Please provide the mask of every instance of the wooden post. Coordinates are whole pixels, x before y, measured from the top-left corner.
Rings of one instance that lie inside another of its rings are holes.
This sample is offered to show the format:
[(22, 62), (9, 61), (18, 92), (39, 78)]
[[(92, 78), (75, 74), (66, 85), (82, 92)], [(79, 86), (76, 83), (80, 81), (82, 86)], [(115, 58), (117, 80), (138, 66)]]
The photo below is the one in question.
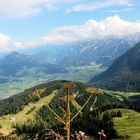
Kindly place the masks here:
[(66, 140), (70, 140), (70, 111), (69, 98), (69, 94), (71, 87), (72, 89), (73, 84), (69, 82), (68, 82), (64, 84), (64, 88), (67, 89), (66, 102), (66, 126), (65, 124), (66, 130)]
[(69, 140), (70, 140), (70, 129), (69, 118), (70, 120), (69, 115), (70, 115), (69, 112), (70, 108), (69, 107), (69, 89), (68, 89), (66, 97), (66, 139)]

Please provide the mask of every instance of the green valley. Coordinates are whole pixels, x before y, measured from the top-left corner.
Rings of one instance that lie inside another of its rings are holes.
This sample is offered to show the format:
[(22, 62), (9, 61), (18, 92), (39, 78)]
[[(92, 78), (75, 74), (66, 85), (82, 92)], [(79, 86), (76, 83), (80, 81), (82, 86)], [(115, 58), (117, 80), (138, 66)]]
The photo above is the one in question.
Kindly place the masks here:
[[(103, 68), (96, 66), (83, 66), (81, 67), (68, 67), (65, 69), (69, 72), (66, 73), (62, 73), (50, 74), (44, 72), (40, 70), (36, 71), (33, 68), (30, 72), (30, 75), (19, 77), (14, 78), (9, 82), (1, 84), (0, 85), (0, 98), (3, 98), (8, 97), (15, 94), (19, 93), (25, 90), (26, 89), (30, 88), (39, 84), (55, 80), (67, 80), (83, 82), (85, 83), (89, 81), (91, 77), (92, 76), (97, 74), (105, 70), (107, 68)], [(16, 80), (16, 81), (14, 80), (15, 78)]]

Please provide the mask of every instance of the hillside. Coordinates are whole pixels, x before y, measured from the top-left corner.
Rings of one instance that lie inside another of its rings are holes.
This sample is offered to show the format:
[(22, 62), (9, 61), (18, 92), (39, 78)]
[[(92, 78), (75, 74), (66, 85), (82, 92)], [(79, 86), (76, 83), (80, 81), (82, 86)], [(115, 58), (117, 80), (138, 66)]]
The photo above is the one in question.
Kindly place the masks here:
[(130, 139), (128, 140), (139, 140), (140, 138), (140, 132), (139, 134), (140, 126), (140, 122), (139, 117), (140, 119), (140, 113), (137, 112), (132, 110), (126, 109), (119, 109), (122, 113), (123, 118), (122, 116), (122, 118), (118, 118), (118, 117), (113, 119), (113, 120), (115, 124), (115, 128), (116, 128), (119, 134), (119, 135), (123, 135), (127, 137), (128, 138)]
[[(67, 81), (56, 81), (40, 85), (27, 90), (26, 90), (22, 93), (0, 101), (0, 125), (1, 127), (0, 132), (4, 134), (6, 133), (10, 134), (13, 130), (16, 130), (12, 127), (14, 122), (19, 124), (17, 125), (23, 125), (27, 123), (29, 121), (35, 121), (37, 116), (38, 116), (49, 123), (49, 125), (54, 126), (54, 120), (56, 124), (57, 122), (54, 118), (54, 116), (47, 106), (48, 105), (55, 111), (64, 119), (65, 117), (65, 96), (67, 92), (67, 90), (63, 87), (64, 83), (67, 83)], [(70, 92), (70, 99), (71, 117), (84, 105), (87, 100), (89, 100), (86, 105), (86, 106), (82, 112), (86, 112), (86, 113), (95, 108), (93, 107), (102, 107), (108, 105), (113, 106), (114, 104), (118, 106), (127, 106), (122, 101), (116, 98), (113, 98), (108, 94), (104, 92), (100, 89), (91, 88), (91, 87), (82, 83), (77, 82), (73, 82), (73, 86)], [(11, 121), (13, 119), (16, 121)], [(74, 122), (76, 123), (75, 126), (78, 122)], [(47, 118), (44, 116), (48, 116)]]
[(90, 83), (95, 86), (100, 87), (111, 90), (129, 91), (140, 91), (140, 55), (140, 43), (139, 43), (134, 46), (134, 47), (129, 50), (123, 55), (116, 59), (112, 65), (104, 72), (94, 77), (90, 80)]
[[(66, 92), (63, 87), (63, 83), (68, 82), (66, 81), (52, 81), (54, 82), (45, 83), (47, 84), (42, 84), (26, 90), (22, 93), (15, 95), (6, 99), (0, 101), (0, 116), (8, 114), (13, 114), (17, 113), (23, 109), (24, 107), (25, 106), (29, 104), (30, 102), (34, 102), (39, 101), (40, 98), (43, 98), (47, 96), (52, 95), (52, 91), (53, 92), (57, 90), (58, 95), (54, 97), (57, 99), (59, 99), (58, 98), (65, 95), (66, 93)], [(90, 94), (86, 94), (89, 92), (84, 91), (87, 89), (85, 88), (91, 87), (87, 85), (79, 82), (73, 82), (74, 85), (72, 89), (72, 93), (70, 94), (74, 94), (78, 95), (78, 101), (81, 97), (82, 102), (77, 101), (79, 102), (80, 105), (85, 99), (83, 98), (87, 98)], [(105, 94), (102, 94), (97, 97), (101, 99), (99, 100), (103, 100), (103, 104), (102, 102), (101, 106), (104, 105), (105, 105), (108, 103), (112, 104), (115, 103), (119, 103), (119, 99), (118, 101), (115, 100), (111, 97)], [(33, 98), (29, 98), (29, 95), (33, 94), (32, 95)], [(93, 100), (96, 96), (96, 93), (95, 96), (93, 93)], [(100, 106), (100, 103), (101, 102), (97, 102), (99, 106)], [(6, 108), (9, 106), (10, 106), (10, 108)], [(98, 90), (97, 91), (98, 93)], [(107, 98), (104, 98), (105, 97)]]
[[(56, 130), (56, 124), (58, 125), (57, 127), (61, 129), (65, 126), (59, 124), (61, 123), (55, 119), (55, 114), (51, 110), (51, 109), (61, 116), (65, 121), (65, 103), (66, 105), (65, 99), (67, 92), (64, 86), (68, 81), (54, 81), (48, 83), (39, 85), (30, 89), (25, 90), (23, 93), (15, 95), (9, 98), (0, 101), (0, 132), (4, 135), (10, 135), (14, 132), (20, 136), (24, 133), (32, 136), (40, 130), (51, 128), (51, 129)], [(79, 82), (72, 82), (72, 88), (70, 89), (69, 98), (70, 102), (71, 118), (80, 110), (82, 106), (86, 103), (85, 107), (74, 121), (72, 122), (71, 127), (73, 133), (73, 129), (77, 128), (79, 130), (84, 130), (87, 134), (96, 136), (97, 132), (102, 128), (106, 130), (108, 127), (113, 130), (112, 126), (107, 126), (106, 122), (102, 127), (102, 121), (99, 115), (104, 111), (113, 108), (125, 108), (130, 107), (130, 105), (136, 104), (139, 102), (138, 98), (135, 98), (135, 93), (134, 95), (127, 93), (118, 93), (106, 91), (100, 90), (102, 89), (97, 89)], [(94, 123), (93, 127), (89, 127), (88, 122)], [(112, 137), (108, 131), (108, 137)], [(80, 126), (79, 123), (83, 123)], [(98, 123), (101, 122), (100, 126)], [(93, 118), (91, 121), (91, 117)], [(139, 94), (136, 95), (139, 96)]]

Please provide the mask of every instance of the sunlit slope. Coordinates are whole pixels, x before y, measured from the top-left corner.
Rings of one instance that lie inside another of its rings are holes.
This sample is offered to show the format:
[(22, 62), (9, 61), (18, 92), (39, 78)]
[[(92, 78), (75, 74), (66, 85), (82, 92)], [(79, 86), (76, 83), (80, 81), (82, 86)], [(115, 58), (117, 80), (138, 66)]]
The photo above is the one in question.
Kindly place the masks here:
[[(47, 115), (49, 121), (54, 122), (55, 118), (54, 114), (51, 114), (50, 110), (48, 109), (48, 105), (65, 120), (65, 107), (67, 91), (64, 87), (64, 84), (68, 82), (72, 83), (72, 88), (70, 89), (69, 96), (70, 106), (71, 112), (71, 116), (72, 118), (74, 114), (80, 110), (83, 105), (87, 102), (87, 103), (84, 109), (84, 113), (86, 110), (88, 111), (108, 105), (117, 105), (123, 107), (128, 107), (131, 102), (134, 103), (139, 101), (134, 98), (135, 99), (132, 98), (136, 96), (135, 95), (134, 93), (112, 92), (114, 91), (104, 91), (79, 82), (63, 81), (53, 81), (48, 83), (39, 85), (34, 87), (30, 89), (25, 90), (24, 92), (1, 101), (0, 102), (0, 132), (5, 135), (10, 134), (13, 130), (13, 124), (17, 124), (15, 123), (21, 124), (25, 124), (29, 122), (31, 120), (35, 120), (37, 115), (38, 116), (43, 117), (43, 112), (45, 111)], [(139, 93), (135, 94), (139, 97)], [(82, 110), (81, 113), (79, 114), (82, 114)]]
[[(15, 123), (20, 123), (20, 124), (28, 122), (31, 119), (35, 119), (36, 113), (40, 111), (44, 106), (49, 105), (57, 112), (61, 112), (65, 115), (65, 109), (63, 105), (65, 104), (65, 96), (67, 92), (63, 87), (63, 84), (68, 81), (55, 81), (45, 84), (39, 85), (30, 89), (29, 89), (22, 93), (17, 95), (15, 95), (7, 99), (0, 101), (0, 123), (1, 127), (0, 132), (3, 133), (9, 133), (13, 130), (12, 125)], [(91, 98), (87, 105), (86, 104), (86, 109), (90, 109), (92, 107), (98, 107), (107, 104), (122, 103), (118, 100), (114, 99), (110, 97), (100, 89), (97, 89), (89, 86), (82, 83), (76, 82), (72, 82), (73, 86), (70, 92), (70, 104), (71, 110), (75, 111), (70, 113), (74, 113), (78, 111), (89, 98), (91, 95)]]
[(140, 113), (137, 112), (132, 110), (126, 109), (119, 109), (122, 113), (122, 117), (120, 118), (121, 117), (117, 118), (114, 118), (115, 128), (118, 132), (119, 135), (125, 136), (129, 138), (129, 140), (140, 140)]

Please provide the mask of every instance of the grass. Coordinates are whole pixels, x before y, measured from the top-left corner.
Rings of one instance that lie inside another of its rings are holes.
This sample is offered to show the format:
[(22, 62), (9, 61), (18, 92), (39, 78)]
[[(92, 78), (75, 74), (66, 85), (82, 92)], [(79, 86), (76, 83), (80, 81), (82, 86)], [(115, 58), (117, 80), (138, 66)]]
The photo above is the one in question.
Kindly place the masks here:
[[(21, 124), (25, 122), (27, 122), (28, 119), (34, 119), (35, 112), (39, 109), (45, 104), (48, 104), (55, 96), (56, 94), (57, 96), (57, 89), (56, 91), (52, 91), (54, 92), (49, 95), (41, 99), (37, 102), (33, 104), (25, 106), (23, 110), (16, 114), (10, 115), (6, 115), (2, 117), (0, 117), (0, 124), (2, 127), (0, 130), (0, 132), (6, 135), (8, 134), (6, 133), (10, 133), (13, 129), (11, 128), (13, 123), (13, 122), (10, 121), (11, 118), (16, 118), (16, 122)], [(32, 112), (28, 114), (27, 113), (34, 105), (35, 109), (33, 112)]]
[(77, 110), (78, 112), (81, 108), (81, 106), (74, 100), (72, 100), (71, 102), (73, 105)]
[(137, 112), (132, 110), (126, 109), (119, 109), (122, 113), (123, 116), (120, 118), (114, 118), (113, 120), (115, 125), (115, 129), (117, 130), (119, 135), (126, 136), (128, 135), (130, 137), (129, 140), (140, 140), (140, 113)]
[(140, 95), (140, 92), (127, 92), (123, 95), (127, 97), (133, 96)]
[(64, 79), (74, 81), (84, 82), (85, 83), (89, 81), (92, 77), (104, 71), (106, 68), (101, 68), (97, 66), (74, 66), (76, 67), (72, 66), (71, 67), (67, 67), (67, 69), (69, 72), (69, 74), (61, 78)]
[(119, 100), (122, 101), (125, 99), (123, 98), (129, 99), (129, 97), (133, 96), (140, 95), (140, 92), (126, 92), (114, 91), (110, 91), (106, 90), (105, 92), (107, 92), (105, 93), (111, 96), (113, 96), (111, 97)]
[[(122, 112), (123, 116), (122, 118), (114, 118), (113, 120), (115, 125), (114, 127), (118, 132), (119, 135), (126, 136), (130, 136), (130, 139), (128, 140), (140, 140), (140, 113), (136, 112), (132, 110), (126, 109), (118, 109)], [(35, 112), (45, 104), (49, 103), (57, 93), (57, 91), (54, 91), (53, 93), (41, 99), (37, 102), (33, 104), (25, 106), (25, 107), (22, 111), (15, 115), (7, 115), (3, 117), (0, 117), (0, 125), (2, 125), (2, 127), (0, 130), (0, 132), (6, 135), (10, 133), (13, 129), (11, 128), (12, 124), (13, 123), (9, 120), (12, 118), (16, 118), (16, 121), (20, 123), (26, 122), (29, 119), (34, 119)], [(127, 93), (122, 92), (106, 91), (106, 94), (108, 94), (112, 96), (112, 99), (115, 98), (121, 101), (123, 100), (123, 97), (127, 97), (125, 98), (135, 95), (140, 95), (140, 93), (127, 92)], [(32, 82), (32, 78), (30, 76), (27, 80), (24, 76), (23, 81), (24, 79), (26, 84), (19, 83), (18, 87), (27, 88), (26, 85), (30, 86), (38, 83), (38, 81), (35, 81), (30, 83), (31, 80)], [(82, 107), (74, 100), (71, 101), (71, 102), (76, 109), (78, 110)], [(34, 106), (35, 108), (31, 113), (27, 114), (27, 112)], [(93, 138), (89, 137), (88, 136), (86, 140), (93, 140)], [(11, 83), (16, 87), (17, 83)], [(7, 87), (2, 87), (1, 85), (0, 89), (3, 88), (3, 90)], [(80, 69), (80, 73), (81, 75), (81, 69), (83, 70), (83, 66), (82, 69), (78, 68), (78, 70)], [(78, 77), (79, 75), (77, 74), (76, 76)], [(23, 85), (21, 86), (20, 86), (21, 84)], [(43, 77), (46, 78), (48, 77)], [(56, 78), (58, 78), (57, 76)], [(69, 78), (68, 76), (67, 78)]]
[[(124, 136), (128, 136), (130, 137), (129, 140), (140, 140), (140, 113), (137, 112), (132, 110), (126, 109), (118, 109), (122, 112), (123, 116), (122, 118), (114, 118), (113, 120), (115, 124), (115, 128), (118, 132), (118, 134)], [(106, 94), (108, 94), (112, 96), (112, 98), (119, 99), (117, 100), (123, 101), (124, 99), (125, 97), (125, 99), (129, 99), (129, 97), (137, 95), (140, 95), (140, 93), (132, 92), (122, 92), (116, 91), (118, 92), (110, 91), (106, 91)]]
[(106, 91), (108, 90), (104, 91), (107, 92), (105, 93), (109, 95), (113, 97), (111, 98), (114, 98), (118, 100), (123, 101), (125, 99), (123, 98), (124, 92), (120, 92), (112, 91)]

